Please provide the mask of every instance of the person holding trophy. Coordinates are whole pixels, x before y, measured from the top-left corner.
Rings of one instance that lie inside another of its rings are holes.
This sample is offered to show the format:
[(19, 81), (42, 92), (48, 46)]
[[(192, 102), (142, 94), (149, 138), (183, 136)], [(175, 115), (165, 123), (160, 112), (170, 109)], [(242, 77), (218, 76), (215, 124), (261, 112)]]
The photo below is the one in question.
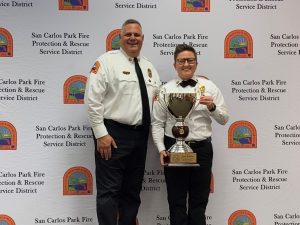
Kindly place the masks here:
[(160, 91), (153, 106), (152, 125), (152, 134), (154, 142), (160, 153), (160, 162), (164, 167), (165, 178), (167, 187), (168, 199), (170, 215), (170, 225), (206, 225), (206, 220), (205, 213), (209, 198), (212, 169), (213, 155), (213, 149), (211, 141), (212, 131), (212, 119), (223, 126), (227, 123), (229, 116), (225, 102), (221, 92), (217, 86), (211, 81), (204, 77), (199, 77), (195, 75), (198, 63), (197, 60), (197, 54), (194, 48), (186, 44), (180, 44), (176, 46), (174, 54), (174, 67), (177, 72), (178, 77), (161, 86)]

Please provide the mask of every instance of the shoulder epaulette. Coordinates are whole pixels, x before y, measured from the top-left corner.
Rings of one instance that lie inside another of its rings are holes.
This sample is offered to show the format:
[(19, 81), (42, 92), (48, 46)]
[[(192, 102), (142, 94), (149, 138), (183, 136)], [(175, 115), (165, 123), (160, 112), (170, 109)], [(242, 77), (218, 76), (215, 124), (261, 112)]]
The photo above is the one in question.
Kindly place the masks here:
[(209, 80), (209, 78), (203, 75), (196, 75), (197, 78)]

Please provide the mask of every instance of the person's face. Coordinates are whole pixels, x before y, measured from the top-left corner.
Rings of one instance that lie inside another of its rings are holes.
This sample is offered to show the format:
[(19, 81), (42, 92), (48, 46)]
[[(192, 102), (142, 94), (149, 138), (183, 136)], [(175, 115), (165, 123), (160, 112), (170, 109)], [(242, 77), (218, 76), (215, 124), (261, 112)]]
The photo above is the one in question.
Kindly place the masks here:
[(142, 34), (142, 30), (140, 26), (138, 24), (132, 23), (133, 24), (128, 24), (122, 28), (121, 35), (120, 45), (127, 55), (131, 57), (136, 57), (140, 54), (140, 50), (141, 50), (144, 38), (144, 35)]
[(194, 74), (197, 67), (197, 62), (194, 53), (190, 51), (181, 51), (177, 56), (176, 60), (174, 64), (174, 67), (177, 72), (179, 77), (183, 80), (187, 80), (193, 77)]

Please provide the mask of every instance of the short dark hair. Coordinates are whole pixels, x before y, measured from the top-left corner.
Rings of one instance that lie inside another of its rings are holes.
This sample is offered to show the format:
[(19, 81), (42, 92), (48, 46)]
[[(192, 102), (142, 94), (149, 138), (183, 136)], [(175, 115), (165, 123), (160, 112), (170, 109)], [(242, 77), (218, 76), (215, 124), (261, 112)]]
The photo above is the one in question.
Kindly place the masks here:
[(178, 55), (178, 54), (184, 51), (189, 51), (193, 52), (196, 59), (196, 63), (197, 61), (197, 54), (195, 49), (191, 46), (187, 44), (183, 43), (184, 44), (178, 44), (175, 49), (174, 54), (174, 59), (175, 63)]
[(126, 25), (131, 24), (138, 24), (142, 29), (141, 23), (138, 21), (134, 19), (127, 19), (122, 25), (122, 30)]

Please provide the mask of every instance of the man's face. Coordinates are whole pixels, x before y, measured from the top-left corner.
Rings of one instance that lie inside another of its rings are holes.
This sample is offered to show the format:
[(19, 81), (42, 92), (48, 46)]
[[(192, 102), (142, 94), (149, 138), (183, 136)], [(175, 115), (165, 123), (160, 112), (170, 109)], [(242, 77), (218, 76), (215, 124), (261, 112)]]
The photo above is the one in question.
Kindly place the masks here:
[(177, 72), (179, 77), (183, 80), (187, 80), (193, 77), (194, 74), (197, 67), (197, 62), (194, 53), (190, 51), (182, 51), (184, 52), (180, 52), (177, 56), (175, 64), (174, 62), (174, 67)]
[(126, 53), (128, 56), (133, 57), (137, 57), (139, 54), (143, 44), (144, 36), (142, 33), (142, 29), (141, 28), (138, 24), (132, 23), (133, 24), (128, 24), (125, 26), (123, 28), (121, 32), (121, 37), (120, 44), (122, 48)]

